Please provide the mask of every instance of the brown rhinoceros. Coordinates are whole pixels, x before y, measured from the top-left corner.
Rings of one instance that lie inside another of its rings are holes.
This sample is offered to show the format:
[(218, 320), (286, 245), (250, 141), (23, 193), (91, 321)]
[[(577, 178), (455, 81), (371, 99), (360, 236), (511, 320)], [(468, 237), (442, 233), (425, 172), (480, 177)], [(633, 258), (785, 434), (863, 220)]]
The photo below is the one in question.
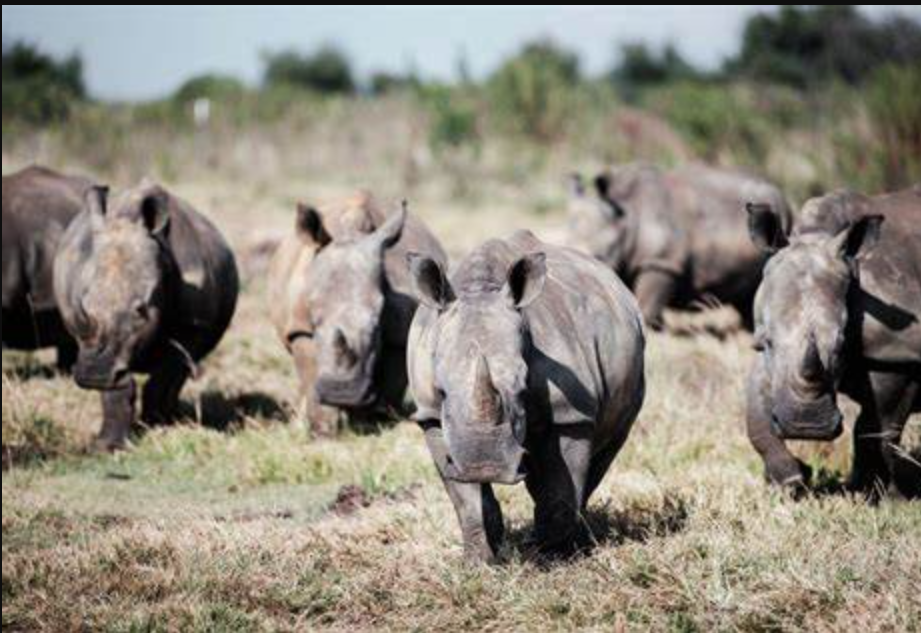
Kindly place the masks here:
[(142, 419), (148, 425), (162, 424), (174, 416), (182, 386), (194, 374), (198, 363), (216, 348), (229, 326), (235, 311), (239, 287), (235, 258), (223, 237), (212, 223), (186, 203), (159, 186), (146, 183), (109, 201), (108, 190), (94, 187), (86, 197), (86, 210), (74, 221), (62, 241), (55, 263), (55, 291), (65, 324), (81, 346), (74, 374), (78, 386), (102, 392), (104, 418), (98, 448), (112, 450), (124, 447), (135, 420), (136, 385), (133, 375), (137, 373), (151, 376), (144, 389)]
[(457, 513), (468, 557), (488, 562), (495, 561), (504, 535), (502, 514), (491, 485), (525, 483), (535, 503), (536, 537), (548, 553), (569, 553), (577, 543), (582, 512), (625, 442), (642, 406), (645, 393), (644, 362), (645, 341), (641, 315), (633, 296), (610, 269), (588, 256), (569, 249), (547, 245), (525, 231), (505, 240), (488, 241), (462, 262), (449, 282), (441, 263), (415, 254), (411, 261), (417, 296), (423, 305), (416, 316), (410, 338), (409, 372), (412, 392), (417, 404), (416, 419), (424, 430), (428, 447)]
[(785, 198), (778, 188), (758, 178), (742, 173), (702, 166), (693, 166), (667, 171), (646, 164), (633, 164), (610, 169), (597, 177), (589, 190), (578, 175), (573, 178), (569, 207), (570, 221), (570, 244), (610, 265), (636, 294), (646, 322), (655, 329), (662, 328), (664, 308), (685, 308), (717, 302), (736, 307), (746, 327), (751, 328), (752, 304), (766, 258), (749, 241), (743, 211), (750, 202), (770, 204), (789, 228), (791, 217)]
[(4, 348), (27, 351), (53, 347), (57, 349), (59, 369), (69, 370), (76, 360), (77, 346), (62, 322), (53, 291), (53, 263), (61, 238), (75, 217), (82, 211), (85, 194), (94, 184), (88, 179), (63, 175), (42, 167), (31, 167), (2, 179), (2, 341)]
[(341, 413), (360, 419), (379, 410), (401, 410), (407, 386), (405, 363), (408, 331), (418, 303), (412, 295), (406, 253), (420, 251), (443, 265), (448, 261), (440, 244), (422, 222), (403, 209), (388, 216), (368, 193), (360, 193), (343, 201), (318, 207), (299, 204), (294, 234), (282, 243), (270, 268), (271, 313), (279, 337), (294, 360), (301, 384), (301, 394), (313, 432), (323, 436), (335, 432)]
[(886, 196), (870, 197), (841, 192), (808, 202), (797, 227), (790, 237), (770, 207), (755, 204), (749, 209), (754, 242), (772, 255), (756, 300), (756, 347), (760, 353), (751, 375), (748, 396), (748, 428), (751, 441), (764, 460), (769, 482), (802, 489), (808, 484), (810, 470), (790, 453), (783, 440), (833, 440), (843, 432), (844, 417), (838, 407), (837, 394), (846, 394), (862, 406), (854, 431), (854, 465), (849, 488), (877, 495), (893, 484), (907, 496), (918, 497), (921, 492), (921, 467), (898, 446), (910, 414), (921, 411), (921, 195), (915, 190)]

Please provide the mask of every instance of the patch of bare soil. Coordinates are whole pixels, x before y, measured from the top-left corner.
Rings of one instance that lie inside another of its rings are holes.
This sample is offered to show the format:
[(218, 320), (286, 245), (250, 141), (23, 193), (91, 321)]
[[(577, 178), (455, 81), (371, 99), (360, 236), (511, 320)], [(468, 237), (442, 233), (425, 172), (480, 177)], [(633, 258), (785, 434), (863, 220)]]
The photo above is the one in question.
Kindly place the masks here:
[(416, 486), (383, 495), (372, 495), (359, 486), (353, 485), (341, 487), (336, 498), (329, 507), (328, 511), (336, 516), (345, 517), (351, 516), (380, 502), (397, 502), (410, 500), (414, 498), (418, 487)]

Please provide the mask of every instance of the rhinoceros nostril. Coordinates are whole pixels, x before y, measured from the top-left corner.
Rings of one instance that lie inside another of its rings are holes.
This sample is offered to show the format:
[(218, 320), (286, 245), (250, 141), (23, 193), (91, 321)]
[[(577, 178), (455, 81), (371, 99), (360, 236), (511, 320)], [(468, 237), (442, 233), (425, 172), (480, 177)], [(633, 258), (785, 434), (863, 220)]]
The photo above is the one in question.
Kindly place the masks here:
[(350, 346), (347, 339), (341, 330), (337, 330), (333, 342), (336, 361), (339, 366), (348, 369), (354, 367), (358, 362), (358, 358), (356, 354)]

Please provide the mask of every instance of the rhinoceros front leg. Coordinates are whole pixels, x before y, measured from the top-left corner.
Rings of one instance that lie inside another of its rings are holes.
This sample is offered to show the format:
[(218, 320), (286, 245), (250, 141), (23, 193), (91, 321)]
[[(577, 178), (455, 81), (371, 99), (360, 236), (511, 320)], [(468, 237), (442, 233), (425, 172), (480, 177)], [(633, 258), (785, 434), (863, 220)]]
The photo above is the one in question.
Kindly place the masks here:
[(869, 377), (870, 390), (855, 427), (854, 436), (854, 465), (848, 489), (875, 497), (882, 496), (892, 484), (905, 496), (911, 498), (921, 498), (921, 468), (904, 454), (900, 444), (905, 426), (915, 404), (919, 391), (919, 384), (907, 377), (893, 374), (875, 373)]
[(770, 483), (802, 491), (808, 485), (811, 474), (809, 467), (793, 456), (784, 442), (773, 434), (771, 427), (772, 415), (769, 394), (769, 383), (762, 359), (758, 358), (752, 370), (747, 389), (747, 430), (750, 441), (763, 460), (767, 479)]
[(553, 430), (547, 439), (532, 450), (527, 481), (528, 490), (535, 503), (535, 537), (542, 551), (550, 554), (569, 555), (577, 551), (584, 521), (583, 515), (587, 502), (589, 479), (592, 469), (592, 424), (564, 426)]
[(317, 369), (315, 351), (312, 341), (305, 339), (300, 339), (294, 343), (292, 351), (300, 386), (300, 397), (312, 434), (317, 437), (330, 437), (337, 434), (339, 426), (339, 411), (334, 408), (323, 406), (318, 400), (315, 389), (317, 374)]
[(664, 310), (672, 303), (677, 285), (677, 280), (674, 274), (656, 269), (649, 269), (641, 272), (638, 277), (635, 284), (635, 292), (642, 314), (647, 325), (652, 329), (658, 331), (664, 327)]
[(101, 396), (103, 415), (103, 426), (95, 444), (97, 450), (109, 452), (126, 449), (128, 438), (136, 420), (136, 403), (137, 391), (136, 384), (132, 379), (123, 389), (107, 392), (103, 392)]
[(447, 479), (446, 473), (448, 468), (448, 452), (441, 427), (432, 425), (424, 428), (427, 446), (456, 512), (462, 533), (465, 555), (470, 560), (491, 564), (498, 561), (500, 548), (504, 539), (505, 529), (501, 509), (491, 486), (478, 484), (464, 484)]

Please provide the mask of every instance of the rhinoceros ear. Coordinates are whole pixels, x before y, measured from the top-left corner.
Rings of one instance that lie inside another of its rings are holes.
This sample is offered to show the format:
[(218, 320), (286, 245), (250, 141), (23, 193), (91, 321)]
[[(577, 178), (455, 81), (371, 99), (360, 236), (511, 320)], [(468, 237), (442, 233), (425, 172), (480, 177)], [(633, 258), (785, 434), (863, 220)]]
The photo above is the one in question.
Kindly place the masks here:
[(609, 196), (612, 182), (610, 174), (603, 172), (596, 176), (593, 183), (596, 193), (600, 198), (604, 199)]
[(863, 217), (849, 225), (834, 238), (830, 247), (833, 254), (849, 263), (853, 262), (878, 243), (881, 233), (881, 228), (885, 217), (878, 215)]
[(86, 191), (84, 199), (85, 206), (89, 215), (92, 226), (94, 230), (100, 229), (104, 226), (107, 213), (107, 209), (109, 192), (109, 188), (105, 186), (93, 186)]
[(168, 235), (171, 223), (170, 202), (169, 194), (161, 187), (155, 186), (146, 192), (141, 202), (140, 208), (141, 218), (146, 228), (153, 236), (158, 237)]
[(442, 312), (454, 299), (454, 293), (441, 265), (431, 258), (415, 253), (408, 253), (407, 258), (407, 263), (412, 281), (414, 295), (423, 305)]
[(408, 203), (403, 200), (400, 210), (392, 216), (379, 228), (372, 234), (372, 239), (378, 244), (382, 251), (388, 250), (397, 244), (401, 239), (408, 215)]
[(525, 256), (516, 262), (510, 269), (506, 285), (506, 291), (513, 306), (517, 309), (524, 309), (531, 305), (540, 295), (545, 285), (546, 279), (546, 255), (542, 253), (534, 253)]
[(770, 254), (776, 253), (789, 245), (788, 237), (783, 227), (783, 222), (770, 204), (762, 203), (748, 203), (746, 207), (748, 218), (749, 232), (753, 243), (761, 250)]
[(303, 241), (321, 248), (326, 246), (333, 240), (324, 226), (322, 218), (318, 210), (311, 206), (301, 203), (297, 205), (296, 223), (295, 228), (297, 236)]

